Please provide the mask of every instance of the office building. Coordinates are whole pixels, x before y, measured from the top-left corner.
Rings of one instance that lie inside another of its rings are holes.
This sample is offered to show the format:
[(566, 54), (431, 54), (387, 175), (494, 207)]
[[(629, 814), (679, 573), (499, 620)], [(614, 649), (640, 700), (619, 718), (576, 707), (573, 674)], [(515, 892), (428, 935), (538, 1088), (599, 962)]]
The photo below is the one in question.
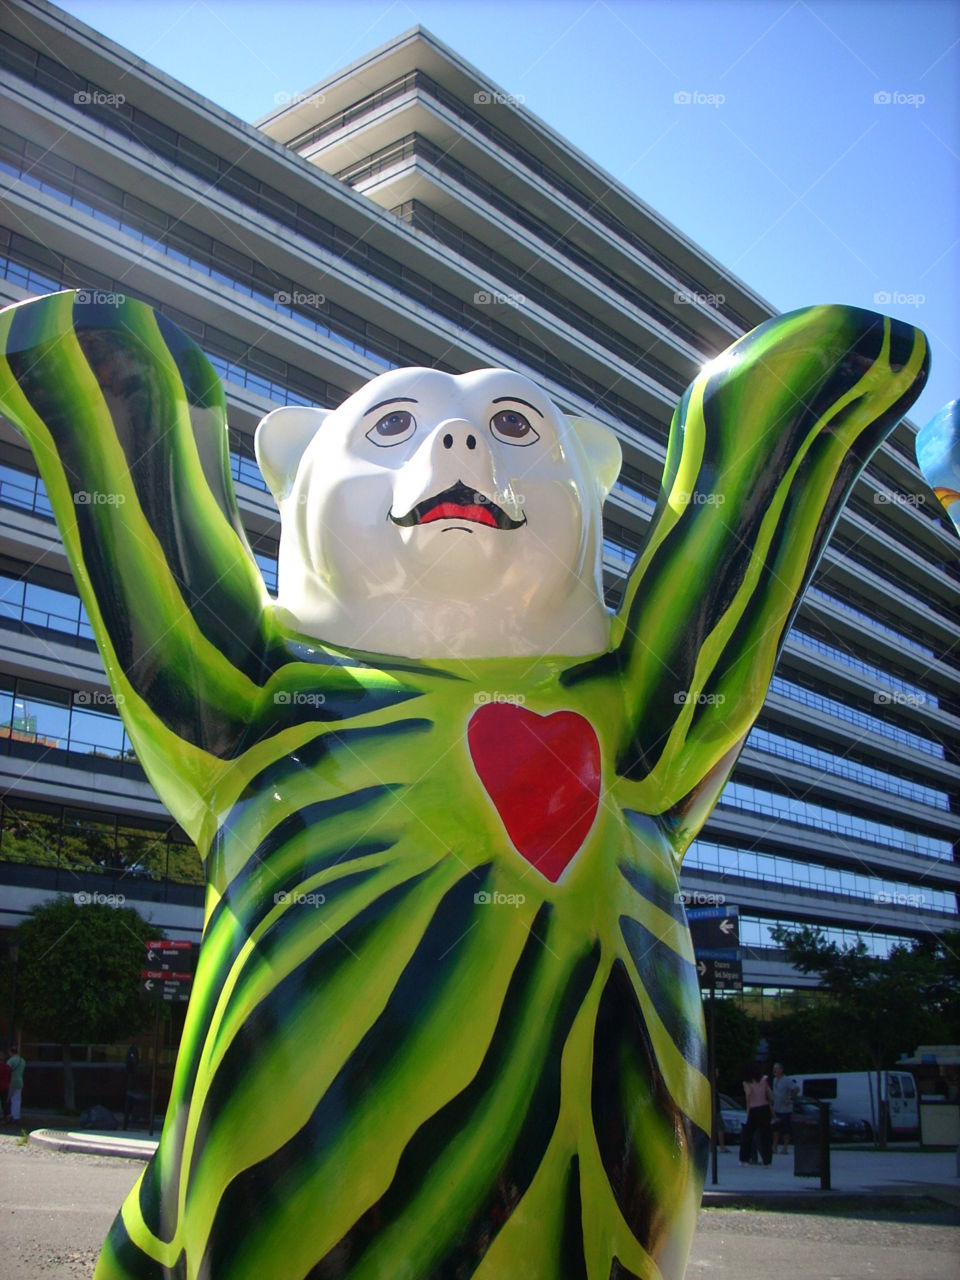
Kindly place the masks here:
[[(505, 365), (540, 383), (562, 409), (609, 423), (623, 442), (624, 470), (606, 508), (604, 574), (611, 605), (653, 511), (673, 406), (701, 365), (773, 312), (758, 295), (422, 27), (409, 31), (308, 91), (291, 94), (254, 127), (237, 119), (62, 12), (37, 0), (20, 0), (0, 12), (0, 187), (0, 294), (5, 302), (73, 286), (145, 299), (189, 332), (208, 354), (227, 388), (234, 478), (245, 524), (269, 586), (275, 580), (278, 516), (251, 455), (256, 422), (278, 403), (334, 406), (371, 377), (397, 365), (428, 365), (451, 372)], [(768, 937), (775, 922), (812, 922), (883, 952), (893, 941), (956, 927), (960, 790), (960, 562), (954, 537), (913, 463), (913, 427), (903, 422), (868, 467), (838, 525), (785, 648), (769, 697), (721, 801), (687, 858), (683, 883), (693, 897), (721, 894), (740, 907), (746, 983), (768, 989), (803, 984)], [(158, 803), (128, 747), (31, 458), (7, 424), (0, 431), (0, 894), (0, 927), (11, 929), (34, 902), (54, 892), (121, 893), (174, 935), (198, 937), (202, 898), (199, 859)]]

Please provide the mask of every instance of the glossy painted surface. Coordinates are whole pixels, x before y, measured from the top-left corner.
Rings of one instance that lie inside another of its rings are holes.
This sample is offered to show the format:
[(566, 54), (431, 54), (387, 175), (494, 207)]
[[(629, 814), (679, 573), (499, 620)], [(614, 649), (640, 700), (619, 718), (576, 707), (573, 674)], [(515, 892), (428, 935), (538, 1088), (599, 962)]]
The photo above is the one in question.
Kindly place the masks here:
[[(0, 404), (32, 445), (130, 737), (156, 789), (205, 857), (209, 888), (203, 945), (159, 1150), (118, 1217), (98, 1265), (97, 1280), (170, 1279), (539, 1280), (682, 1277), (701, 1195), (710, 1112), (699, 990), (677, 879), (681, 856), (709, 813), (760, 708), (788, 625), (842, 503), (872, 451), (906, 411), (925, 378), (926, 342), (911, 327), (848, 308), (813, 308), (768, 322), (706, 368), (684, 396), (672, 425), (660, 500), (617, 614), (597, 641), (599, 505), (616, 463), (603, 429), (563, 421), (528, 383), (498, 370), (457, 378), (403, 370), (356, 393), (348, 412), (285, 411), (260, 431), (260, 458), (284, 513), (280, 606), (269, 601), (238, 521), (229, 475), (223, 390), (200, 352), (178, 329), (140, 304), (91, 308), (67, 293), (0, 313)], [(329, 620), (338, 642), (311, 634)], [(586, 629), (566, 611), (581, 599)]]
[(960, 400), (954, 400), (945, 405), (917, 434), (915, 447), (918, 466), (960, 533)]
[(602, 604), (600, 507), (620, 468), (620, 447), (612, 430), (564, 417), (538, 387), (521, 376), (502, 370), (482, 370), (456, 377), (434, 370), (412, 368), (383, 373), (331, 412), (296, 408), (274, 410), (258, 428), (257, 454), (282, 512), (278, 608), (291, 629), (334, 643), (380, 652), (402, 651), (406, 656), (436, 658), (598, 653), (609, 645), (609, 618)]

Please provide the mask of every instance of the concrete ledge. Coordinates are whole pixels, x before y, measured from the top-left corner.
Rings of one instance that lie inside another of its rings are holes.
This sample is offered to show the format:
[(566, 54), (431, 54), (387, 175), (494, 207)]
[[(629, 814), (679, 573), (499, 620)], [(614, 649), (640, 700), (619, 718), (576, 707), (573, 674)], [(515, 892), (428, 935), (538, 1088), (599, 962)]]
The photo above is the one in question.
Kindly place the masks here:
[(127, 1158), (147, 1161), (154, 1155), (158, 1141), (145, 1135), (136, 1137), (114, 1132), (92, 1131), (62, 1131), (51, 1129), (37, 1129), (30, 1132), (29, 1141), (61, 1151)]

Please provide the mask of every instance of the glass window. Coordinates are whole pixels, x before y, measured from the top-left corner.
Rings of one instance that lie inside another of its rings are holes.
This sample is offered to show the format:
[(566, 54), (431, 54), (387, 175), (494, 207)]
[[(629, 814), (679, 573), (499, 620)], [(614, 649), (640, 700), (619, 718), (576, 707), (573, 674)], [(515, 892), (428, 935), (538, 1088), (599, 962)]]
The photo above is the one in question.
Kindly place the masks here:
[(5, 802), (0, 809), (0, 857), (3, 861), (23, 863), (39, 866), (57, 866), (59, 854), (60, 822), (59, 809), (50, 809), (27, 802)]
[(164, 878), (167, 870), (167, 841), (165, 828), (160, 825), (139, 824), (119, 817), (117, 831), (117, 861), (124, 869), (124, 874), (145, 877), (156, 880)]
[(115, 819), (111, 815), (105, 821), (85, 810), (65, 810), (61, 846), (61, 867), (99, 872), (117, 870)]
[[(125, 743), (123, 725), (118, 715), (112, 712), (84, 709), (82, 702), (79, 708), (75, 701), (71, 719), (69, 745), (70, 750), (115, 759), (123, 759)], [(85, 695), (77, 694), (77, 700)]]
[(195, 845), (184, 834), (175, 829), (170, 836), (168, 854), (168, 880), (190, 884), (204, 884), (203, 867)]
[(9, 736), (14, 741), (33, 743), (49, 747), (58, 748), (65, 745), (69, 734), (69, 691), (28, 681), (18, 681), (11, 718), (8, 722)]

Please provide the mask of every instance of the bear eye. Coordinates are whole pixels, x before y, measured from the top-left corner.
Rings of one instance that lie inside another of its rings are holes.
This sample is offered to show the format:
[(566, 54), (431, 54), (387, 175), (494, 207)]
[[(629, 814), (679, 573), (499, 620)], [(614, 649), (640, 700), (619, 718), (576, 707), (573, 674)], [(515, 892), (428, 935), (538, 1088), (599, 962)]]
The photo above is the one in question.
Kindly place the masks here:
[(533, 444), (540, 438), (539, 434), (522, 413), (512, 410), (502, 410), (495, 414), (490, 421), (490, 429), (495, 437), (509, 444), (523, 447)]
[(389, 447), (403, 442), (411, 437), (416, 427), (415, 421), (412, 414), (408, 411), (394, 410), (382, 416), (366, 434), (367, 438), (380, 447)]

